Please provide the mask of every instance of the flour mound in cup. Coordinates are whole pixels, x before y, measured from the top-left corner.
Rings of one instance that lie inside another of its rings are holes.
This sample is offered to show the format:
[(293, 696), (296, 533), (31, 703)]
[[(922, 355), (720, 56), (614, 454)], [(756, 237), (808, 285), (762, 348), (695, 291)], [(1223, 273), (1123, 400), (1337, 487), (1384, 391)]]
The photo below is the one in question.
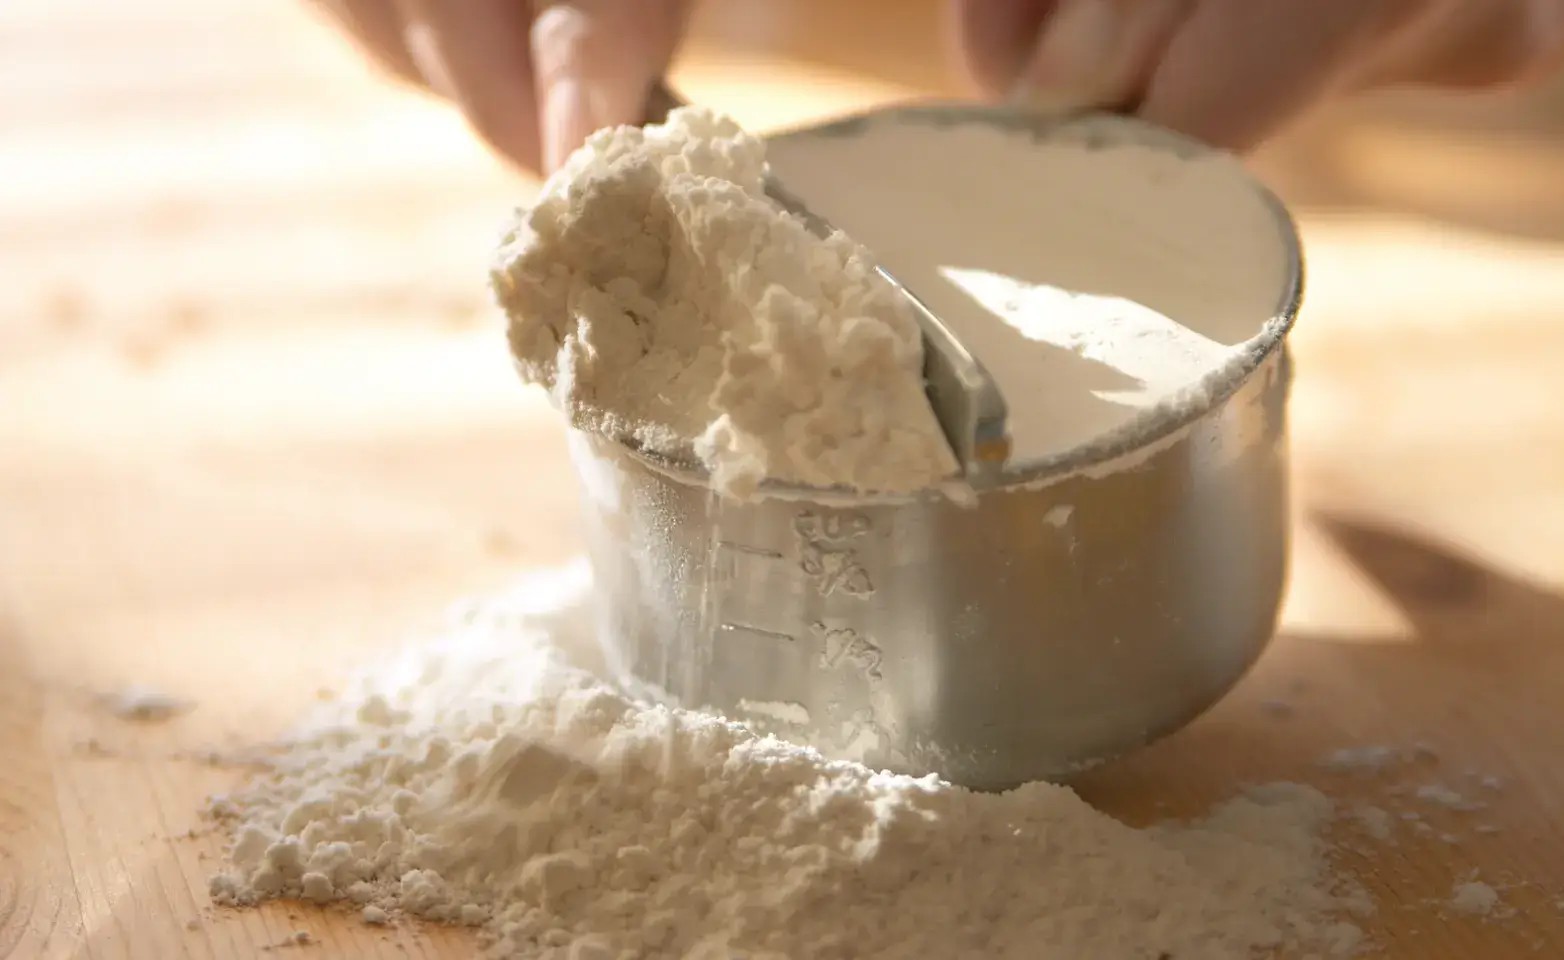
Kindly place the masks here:
[(936, 485), (956, 472), (956, 462), (923, 391), (921, 330), (907, 301), (878, 271), (869, 253), (840, 232), (822, 240), (765, 194), (765, 145), (727, 119), (699, 108), (674, 110), (665, 124), (602, 130), (545, 183), (536, 204), (518, 212), (501, 243), (490, 279), (509, 320), (509, 344), (523, 380), (545, 386), (573, 427), (706, 467), (717, 491), (742, 498), (764, 481), (904, 494)]

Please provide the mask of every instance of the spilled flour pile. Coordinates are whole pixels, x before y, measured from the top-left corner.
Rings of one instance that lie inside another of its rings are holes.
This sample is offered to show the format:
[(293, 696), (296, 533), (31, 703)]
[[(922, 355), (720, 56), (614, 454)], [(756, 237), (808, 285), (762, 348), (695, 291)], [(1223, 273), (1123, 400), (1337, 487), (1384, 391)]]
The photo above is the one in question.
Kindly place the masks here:
[(277, 754), (274, 769), (236, 795), (215, 799), (212, 813), (230, 822), (236, 837), (228, 870), (211, 882), (216, 901), (241, 904), (275, 896), (353, 904), (370, 924), (405, 914), (480, 927), (495, 956), (579, 958), (1015, 958), (1237, 960), (1254, 956), (1342, 956), (1356, 948), (1359, 930), (1339, 917), (1350, 902), (1338, 895), (1318, 832), (1332, 813), (1325, 796), (1303, 786), (1275, 785), (1222, 805), (1201, 822), (1134, 830), (1093, 809), (1066, 788), (1036, 783), (1002, 795), (974, 794), (930, 778), (897, 777), (821, 756), (714, 717), (637, 703), (593, 678), (588, 576), (574, 570), (531, 579), (509, 596), (467, 608), (443, 635), (377, 670)]
[(904, 299), (881, 277), (866, 252), (842, 234), (821, 240), (764, 194), (765, 145), (727, 120), (697, 109), (682, 109), (662, 125), (600, 131), (547, 182), (536, 204), (520, 214), (504, 239), (490, 280), (510, 320), (509, 341), (523, 379), (546, 386), (573, 426), (631, 442), (677, 458), (699, 457), (722, 492), (743, 497), (763, 479), (882, 492), (906, 492), (934, 486), (957, 467), (923, 391), (921, 330)]

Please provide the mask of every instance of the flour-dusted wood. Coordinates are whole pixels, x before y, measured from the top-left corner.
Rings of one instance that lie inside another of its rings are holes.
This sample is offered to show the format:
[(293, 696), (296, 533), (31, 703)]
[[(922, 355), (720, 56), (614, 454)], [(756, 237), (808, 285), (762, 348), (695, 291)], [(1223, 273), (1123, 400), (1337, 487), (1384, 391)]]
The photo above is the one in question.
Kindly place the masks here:
[[(480, 276), (502, 213), (525, 190), (490, 163), (439, 107), (385, 86), (287, 0), (66, 4), (12, 0), (0, 6), (0, 211), (0, 947), (14, 958), (252, 958), (302, 929), (319, 943), (276, 956), (462, 958), (473, 950), (466, 933), (428, 926), (367, 927), (352, 917), (291, 904), (235, 913), (211, 909), (203, 895), (219, 846), (195, 811), (245, 773), (206, 758), (284, 729), (352, 666), (379, 657), (459, 596), (494, 589), (521, 569), (574, 555), (573, 490), (554, 413), (515, 386)], [(1265, 154), (1261, 167), (1298, 205), (1310, 256), (1310, 302), (1294, 339), (1298, 373), (1293, 406), (1297, 519), (1293, 589), (1279, 640), (1247, 683), (1184, 733), (1082, 783), (1090, 800), (1135, 819), (1200, 812), (1247, 782), (1297, 778), (1391, 815), (1393, 846), (1348, 833), (1344, 859), (1381, 903), (1370, 930), (1396, 959), (1549, 957), (1562, 953), (1564, 729), (1553, 721), (1564, 686), (1564, 424), (1556, 404), (1564, 335), (1564, 192), (1558, 110), (1542, 95), (1514, 106), (1372, 103), (1332, 112)], [(925, 90), (953, 91), (939, 71), (934, 2), (903, 4), (723, 0), (705, 5), (679, 78), (689, 95), (757, 126), (832, 113)], [(162, 725), (129, 724), (101, 710), (96, 696), (138, 683), (197, 703)], [(1324, 769), (1316, 761), (1342, 747), (1422, 743), (1431, 750), (1376, 775)], [(1443, 906), (1474, 869), (1518, 914), (1506, 920), (1461, 915)], [(1422, 805), (1408, 794), (1434, 780), (1486, 801), (1477, 815)], [(1467, 785), (1467, 770), (1501, 778), (1491, 796)], [(1434, 824), (1428, 835), (1399, 820), (1406, 811)], [(744, 41), (714, 52), (714, 30)]]

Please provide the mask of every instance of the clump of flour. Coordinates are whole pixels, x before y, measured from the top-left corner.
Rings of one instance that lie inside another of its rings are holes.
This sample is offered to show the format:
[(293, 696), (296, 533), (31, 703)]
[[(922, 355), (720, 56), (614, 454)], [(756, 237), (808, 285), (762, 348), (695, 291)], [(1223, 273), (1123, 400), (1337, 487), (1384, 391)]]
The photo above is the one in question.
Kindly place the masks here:
[(159, 723), (170, 719), (193, 708), (194, 704), (152, 688), (138, 685), (132, 685), (102, 696), (100, 701), (106, 709), (120, 719), (148, 723)]
[(1275, 785), (1228, 802), (1199, 822), (1132, 829), (1089, 806), (1067, 788), (1037, 783), (1003, 794), (976, 794), (939, 781), (880, 773), (765, 736), (718, 717), (637, 702), (593, 678), (589, 576), (579, 569), (527, 581), (511, 595), (471, 606), (440, 637), (377, 669), (278, 751), (269, 773), (213, 806), (235, 831), (230, 865), (210, 886), (219, 902), (246, 904), (274, 896), (351, 904), (368, 923), (384, 923), (401, 913), (480, 927), (496, 957), (695, 958), (1107, 957), (1236, 960), (1287, 949), (1314, 956), (1351, 954), (1359, 940), (1332, 877), (1319, 832), (1331, 814), (1330, 801), (1307, 786)]
[(674, 111), (666, 124), (605, 130), (592, 137), (545, 185), (534, 206), (521, 212), (502, 242), (491, 281), (510, 319), (509, 341), (523, 379), (546, 386), (574, 426), (680, 457), (694, 453), (711, 470), (716, 488), (742, 497), (764, 479), (883, 492), (907, 492), (936, 485), (957, 467), (923, 391), (921, 331), (905, 300), (880, 276), (867, 252), (842, 234), (821, 240), (764, 194), (765, 146), (728, 120), (694, 108)]
[(1496, 889), (1490, 885), (1480, 881), (1473, 880), (1462, 882), (1457, 882), (1453, 887), (1447, 903), (1450, 908), (1459, 913), (1471, 916), (1486, 917), (1494, 913), (1502, 904), (1502, 899)]

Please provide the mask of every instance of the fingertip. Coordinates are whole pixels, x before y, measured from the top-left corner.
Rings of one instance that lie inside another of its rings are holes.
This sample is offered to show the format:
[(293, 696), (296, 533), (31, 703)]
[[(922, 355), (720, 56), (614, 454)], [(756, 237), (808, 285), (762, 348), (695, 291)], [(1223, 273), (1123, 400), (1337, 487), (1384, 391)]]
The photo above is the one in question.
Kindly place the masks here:
[(970, 79), (985, 95), (1002, 98), (1012, 90), (1031, 56), (1037, 37), (1059, 0), (950, 0), (948, 11), (957, 58)]
[(1275, 132), (1280, 126), (1259, 122), (1260, 118), (1229, 115), (1216, 112), (1202, 114), (1185, 111), (1163, 111), (1153, 104), (1146, 104), (1135, 114), (1147, 122), (1190, 138), (1217, 150), (1239, 155), (1251, 153)]
[(549, 174), (563, 165), (573, 151), (579, 147), (599, 126), (588, 91), (581, 80), (572, 76), (555, 77), (543, 90), (541, 120), (543, 173)]
[(1276, 133), (1295, 117), (1303, 105), (1248, 98), (1234, 94), (1223, 96), (1203, 96), (1175, 76), (1171, 81), (1160, 78), (1153, 81), (1135, 115), (1148, 122), (1199, 141), (1214, 148), (1241, 155), (1251, 152)]
[(570, 4), (546, 7), (531, 24), (530, 45), (538, 97), (543, 172), (546, 176), (557, 169), (598, 128), (597, 103), (602, 97), (594, 96), (588, 67), (594, 25), (584, 11)]
[(1148, 83), (1139, 114), (1146, 119), (1234, 153), (1249, 153), (1331, 95), (1346, 92), (1367, 51), (1391, 38), (1400, 22), (1381, 10), (1380, 16), (1367, 18), (1358, 5), (1259, 5), (1246, 0), (1211, 0), (1200, 3), (1170, 43)]
[(1041, 98), (1064, 105), (1126, 113), (1134, 111), (1144, 96), (1148, 80), (1154, 73), (1166, 49), (1195, 4), (1192, 0), (1139, 0), (1133, 4), (1117, 0), (1062, 0), (1051, 16), (1017, 82), (1015, 94), (1018, 99)]
[(537, 113), (531, 107), (530, 98), (527, 104), (507, 99), (490, 100), (470, 98), (458, 99), (470, 126), (491, 148), (508, 160), (527, 171), (536, 174), (541, 168), (541, 152)]
[(435, 0), (407, 0), (405, 7), (404, 41), (410, 56), (429, 88), (459, 105), (471, 128), (494, 150), (513, 163), (533, 173), (540, 168), (538, 117), (524, 24), (510, 0), (485, 0), (480, 4), (447, 5)]
[(644, 122), (647, 94), (666, 68), (676, 45), (682, 20), (680, 3), (613, 0), (553, 5), (540, 11), (530, 31), (531, 52), (539, 95), (545, 172), (555, 170), (594, 132), (605, 127)]
[(418, 69), (407, 49), (403, 24), (397, 5), (381, 0), (314, 0), (314, 5), (357, 39), (372, 61), (396, 79), (405, 83), (427, 86), (427, 82)]

